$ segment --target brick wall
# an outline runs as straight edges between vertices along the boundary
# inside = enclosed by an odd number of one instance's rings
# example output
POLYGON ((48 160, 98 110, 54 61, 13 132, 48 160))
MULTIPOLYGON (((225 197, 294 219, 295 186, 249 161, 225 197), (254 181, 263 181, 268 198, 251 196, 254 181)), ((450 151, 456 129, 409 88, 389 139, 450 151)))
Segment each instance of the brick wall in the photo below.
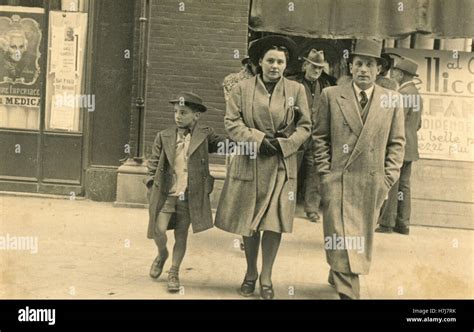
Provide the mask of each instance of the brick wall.
MULTIPOLYGON (((197 0, 189 1, 154 0, 152 3, 148 76, 147 89, 145 129, 146 156, 149 156, 154 138, 157 132, 174 124, 172 107, 167 101, 183 90, 192 91, 201 96, 210 109, 201 119, 203 123, 214 127, 218 133, 224 133, 223 119, 225 106, 222 84, 223 78, 230 73, 240 71, 240 59, 234 59, 234 50, 238 49, 242 56, 246 54, 248 26, 249 0, 197 0), (184 11, 180 11, 180 3, 184 3, 184 11)), ((215 163, 222 159, 214 159, 215 163)))

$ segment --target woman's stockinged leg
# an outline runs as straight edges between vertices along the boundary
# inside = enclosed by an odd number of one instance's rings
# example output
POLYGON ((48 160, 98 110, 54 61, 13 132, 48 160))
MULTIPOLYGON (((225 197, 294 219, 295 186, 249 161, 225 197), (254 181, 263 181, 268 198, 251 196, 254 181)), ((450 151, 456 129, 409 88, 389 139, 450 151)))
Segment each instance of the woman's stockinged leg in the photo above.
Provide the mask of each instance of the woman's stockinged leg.
POLYGON ((245 278, 247 280, 256 280, 258 276, 258 272, 257 263, 259 249, 260 243, 260 232, 256 232, 254 235, 249 237, 243 236, 244 247, 247 264, 247 270, 245 278))
POLYGON ((272 279, 271 281, 273 265, 278 251, 281 240, 281 233, 279 233, 268 231, 264 231, 262 238, 262 265, 261 280, 262 284, 268 286, 272 285, 272 279))
POLYGON ((165 258, 168 256, 167 243, 167 237, 166 233, 170 219, 171 219, 172 214, 168 213, 159 213, 157 223, 155 229, 155 234, 154 239, 155 243, 158 248, 158 250, 160 257, 165 258))

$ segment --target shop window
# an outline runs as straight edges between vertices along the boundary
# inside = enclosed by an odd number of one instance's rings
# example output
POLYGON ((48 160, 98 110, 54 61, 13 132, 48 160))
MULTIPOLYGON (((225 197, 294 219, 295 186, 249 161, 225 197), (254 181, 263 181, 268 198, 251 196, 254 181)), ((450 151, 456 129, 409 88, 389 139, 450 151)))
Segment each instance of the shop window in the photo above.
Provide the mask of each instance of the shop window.
POLYGON ((40 122, 40 114, 42 87, 42 78, 41 72, 44 25, 44 9, 34 6, 42 7, 42 1, 3 1, 7 6, 0 6, 0 127, 6 128, 38 130, 40 122), (29 6, 20 6, 24 4, 29 6))
POLYGON ((87 14, 79 12, 87 9, 88 2, 77 0, 54 0, 47 2, 40 0, 0 0, 0 128, 32 130, 40 130, 41 114, 45 114, 45 130, 52 131, 82 132, 82 110, 91 111, 95 110, 95 101, 93 97, 82 94, 83 86, 83 74, 87 27, 87 14), (49 27, 44 26, 44 5, 48 6, 49 27), (44 52, 43 43, 48 39, 48 51, 44 52), (45 97, 45 112, 40 111, 45 97), (44 57, 47 57, 47 66, 43 69, 44 57), (44 95, 44 83, 46 87, 46 94, 44 95))

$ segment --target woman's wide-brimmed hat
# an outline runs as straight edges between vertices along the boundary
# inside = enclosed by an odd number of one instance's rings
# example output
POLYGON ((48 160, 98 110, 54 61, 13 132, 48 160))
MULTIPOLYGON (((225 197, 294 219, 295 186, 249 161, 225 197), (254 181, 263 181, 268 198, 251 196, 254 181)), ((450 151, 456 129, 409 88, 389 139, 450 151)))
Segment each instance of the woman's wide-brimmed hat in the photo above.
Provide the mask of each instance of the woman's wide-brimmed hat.
POLYGON ((350 54, 348 61, 352 62, 353 57, 357 55, 361 56, 365 56, 375 58, 378 62, 384 66, 388 65, 387 64, 387 60, 381 57, 382 49, 382 42, 377 40, 369 39, 361 39, 357 40, 354 52, 350 54))
POLYGON ((297 46, 295 42, 291 39, 287 37, 276 35, 270 35, 254 41, 251 44, 248 51, 248 55, 253 63, 258 64, 260 58, 264 55, 263 53, 273 46, 281 46, 285 47, 288 51, 289 55, 289 63, 296 57, 297 51, 297 46))
POLYGON ((191 104, 197 107, 198 111, 201 112, 205 112, 207 111, 207 107, 203 104, 202 98, 196 94, 191 92, 180 92, 176 98, 172 100, 168 101, 173 104, 178 103, 191 104))

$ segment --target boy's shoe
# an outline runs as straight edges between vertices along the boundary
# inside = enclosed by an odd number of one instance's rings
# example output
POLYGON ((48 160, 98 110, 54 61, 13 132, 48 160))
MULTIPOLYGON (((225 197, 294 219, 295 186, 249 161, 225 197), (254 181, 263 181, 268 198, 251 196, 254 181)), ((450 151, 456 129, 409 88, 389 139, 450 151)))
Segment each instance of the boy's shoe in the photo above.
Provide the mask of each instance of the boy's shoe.
POLYGON ((175 293, 179 291, 180 289, 180 285, 179 278, 178 274, 173 273, 169 273, 168 278, 168 292, 175 293))
POLYGON ((405 235, 409 235, 409 227, 403 226, 397 226, 395 227, 394 227, 393 231, 397 232, 397 233, 405 235))
POLYGON ((307 217, 310 221, 314 223, 318 223, 320 221, 320 217, 318 213, 314 212, 309 212, 305 214, 308 216, 307 217))
POLYGON ((159 255, 157 256, 152 264, 151 268, 149 273, 151 278, 157 279, 162 273, 164 265, 168 257, 168 253, 165 253, 167 254, 163 257, 162 257, 159 255))
POLYGON ((392 227, 382 226, 384 225, 379 225, 375 230, 375 232, 382 233, 392 233, 393 231, 392 227))

